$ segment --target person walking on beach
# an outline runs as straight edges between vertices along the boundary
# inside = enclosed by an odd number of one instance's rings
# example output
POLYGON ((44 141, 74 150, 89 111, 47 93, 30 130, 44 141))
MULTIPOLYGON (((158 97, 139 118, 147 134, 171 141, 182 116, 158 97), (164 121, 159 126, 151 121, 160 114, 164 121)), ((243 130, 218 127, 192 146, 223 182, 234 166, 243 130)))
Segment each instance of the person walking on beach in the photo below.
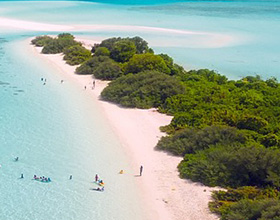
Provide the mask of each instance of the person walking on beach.
POLYGON ((99 178, 98 175, 99 174, 96 174, 95 179, 96 183, 97 182, 99 178))
POLYGON ((140 167, 140 176, 142 176, 143 168, 142 164, 140 167))
POLYGON ((93 80, 93 85, 92 89, 96 88, 95 87, 95 80, 93 80))

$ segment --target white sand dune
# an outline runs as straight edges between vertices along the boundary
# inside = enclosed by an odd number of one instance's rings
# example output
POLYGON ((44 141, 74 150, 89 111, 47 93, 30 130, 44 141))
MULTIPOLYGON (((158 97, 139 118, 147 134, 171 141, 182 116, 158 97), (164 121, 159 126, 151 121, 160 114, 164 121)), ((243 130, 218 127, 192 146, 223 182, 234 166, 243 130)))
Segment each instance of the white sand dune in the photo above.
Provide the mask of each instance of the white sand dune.
MULTIPOLYGON (((129 156, 131 164, 135 174, 138 174, 140 165, 144 165, 143 177, 137 177, 137 182, 142 195, 150 213, 151 219, 168 220, 215 220, 219 218, 208 211, 208 203, 211 198, 211 192, 213 188, 206 187, 198 183, 180 179, 178 175, 177 166, 182 159, 181 157, 175 157, 163 152, 157 151, 154 148, 160 137, 165 135, 159 131, 159 127, 170 123, 172 117, 161 114, 154 109, 143 110, 122 108, 114 104, 100 100, 100 92, 107 86, 107 82, 96 80, 96 86, 94 90, 89 89, 83 94, 92 96, 97 102, 103 110, 105 116, 120 139, 123 147, 129 156)), ((58 69, 64 82, 72 81, 82 88, 85 86, 91 87, 93 80, 91 76, 80 76, 74 74, 75 67, 67 65, 62 59, 62 55, 46 55, 40 54, 40 49, 30 46, 30 51, 58 69)), ((88 45, 93 45, 96 41, 85 40, 80 39, 88 45)), ((30 44, 31 39, 27 39, 26 44, 30 44)))
POLYGON ((217 48, 230 46, 239 42, 241 40, 236 37, 230 35, 218 33, 196 31, 184 30, 165 28, 144 26, 124 25, 108 25, 102 24, 80 25, 65 25, 53 24, 38 22, 21 20, 2 17, 0 17, 0 28, 10 28, 14 30, 44 31, 77 32, 84 32, 91 31, 89 32, 108 31, 128 32, 143 33, 151 33, 156 34, 162 37, 162 41, 158 39, 155 41, 149 43, 153 46, 161 46, 164 40, 164 46, 169 47, 182 47, 183 44, 187 47, 210 48, 217 48), (177 36, 177 41, 172 41, 174 40, 169 41, 165 40, 173 36, 177 36))
POLYGON ((0 17, 0 27, 16 29, 24 30, 41 31, 69 31, 73 29, 73 27, 65 25, 61 25, 51 24, 41 23, 37 22, 20 20, 16 19, 12 19, 8 18, 0 17))

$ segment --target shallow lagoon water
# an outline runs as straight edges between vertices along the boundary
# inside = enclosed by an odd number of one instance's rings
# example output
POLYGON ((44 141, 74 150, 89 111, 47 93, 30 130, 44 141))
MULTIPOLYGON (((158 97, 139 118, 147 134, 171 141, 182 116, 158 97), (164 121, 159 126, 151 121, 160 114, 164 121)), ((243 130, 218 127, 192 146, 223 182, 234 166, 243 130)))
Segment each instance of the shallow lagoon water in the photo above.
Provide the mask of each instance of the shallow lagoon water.
MULTIPOLYGON (((61 79, 55 69, 29 53, 23 41, 29 37, 44 34, 57 34, 53 32, 38 32, 0 28, 0 145, 0 205, 0 219, 118 219, 146 219, 145 206, 138 192, 128 156, 122 149, 121 144, 104 118, 101 111, 82 89, 71 83, 60 84, 61 79), (93 182, 94 174, 99 173, 106 183, 106 191, 101 193, 90 190, 97 187, 93 182), (34 174, 49 176, 53 181, 48 184, 31 180, 34 174), (121 169, 127 170, 129 175, 121 176, 116 173, 121 169), (19 156, 19 162, 12 161, 15 156, 19 156), (47 79, 46 85, 40 80, 42 77, 47 79), (73 180, 69 181, 69 175, 73 175, 73 180), (22 172, 25 179, 19 179, 22 172)), ((107 4, 78 1, 57 2, 13 1, 0 2, 0 17, 55 24, 88 24, 130 26, 129 30, 108 29, 73 32, 75 35, 100 39, 116 36, 140 36, 147 40, 157 53, 167 53, 173 57, 175 61, 188 69, 195 68, 210 68, 235 79, 242 76, 259 74, 265 78, 275 75, 279 80, 280 44, 278 38, 280 31, 279 13, 280 1, 247 1, 215 1, 165 2, 154 1, 150 4, 121 4, 111 1, 107 4), (221 46, 208 44, 212 40, 205 35, 192 35, 176 33, 176 31, 189 31, 227 35, 235 39, 230 44, 221 46), (166 30, 148 29, 144 30, 138 27, 162 28, 166 30)))
POLYGON ((133 171, 129 167, 128 156, 122 151, 120 143, 104 118, 101 111, 85 91, 70 82, 60 83, 61 78, 55 69, 30 54, 26 56, 29 46, 24 43, 21 38, 10 40, 2 44, 2 50, 6 51, 1 57, 2 70, 0 76, 1 81, 0 90, 1 97, 0 102, 0 121, 1 125, 0 134, 0 162, 2 166, 0 170, 0 188, 1 196, 0 219, 120 219, 145 219, 145 213, 141 213, 144 208, 137 190, 133 171), (97 172, 105 183, 105 191, 101 193, 93 190, 99 186, 94 183, 94 177, 97 172), (43 183, 32 180, 34 173, 38 176, 47 176, 53 180, 49 183, 43 183), (119 169, 124 169, 128 174, 123 176, 118 174, 119 169), (46 85, 41 81, 41 77, 46 78, 46 85), (14 161, 15 156, 19 156, 19 161, 14 161), (20 179, 20 174, 24 174, 24 179, 20 179), (73 179, 69 180, 71 174, 73 179))

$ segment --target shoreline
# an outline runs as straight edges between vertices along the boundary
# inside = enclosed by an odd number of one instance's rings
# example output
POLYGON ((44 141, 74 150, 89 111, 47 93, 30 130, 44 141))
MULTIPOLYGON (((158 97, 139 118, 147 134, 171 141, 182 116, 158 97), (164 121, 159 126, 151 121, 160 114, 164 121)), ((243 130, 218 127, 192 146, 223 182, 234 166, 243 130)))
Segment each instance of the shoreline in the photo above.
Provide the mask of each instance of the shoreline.
MULTIPOLYGON (((116 135, 118 136, 123 147, 129 158, 134 173, 139 173, 140 166, 143 165, 143 176, 136 180, 143 199, 147 205, 149 211, 154 219, 169 220, 167 219, 182 220, 215 220, 219 218, 208 210, 208 203, 211 198, 211 191, 216 188, 206 187, 199 183, 194 183, 188 180, 180 179, 177 166, 182 159, 154 149, 160 137, 166 135, 160 131, 158 127, 169 124, 172 117, 159 113, 154 109, 143 110, 139 109, 131 109, 119 107, 118 105, 100 100, 100 93, 109 83, 105 81, 95 80, 95 89, 87 89, 86 94, 91 96, 98 104, 116 135)), ((41 48, 37 48, 30 44, 31 38, 26 40, 34 54, 44 60, 58 69, 64 82, 70 81, 75 82, 77 86, 91 88, 93 80, 92 76, 83 76, 74 74, 76 66, 71 66, 65 63, 61 54, 49 55, 44 55, 40 53, 41 48)), ((77 39, 75 39, 89 45, 96 43, 96 41, 92 41, 85 39, 77 39)))

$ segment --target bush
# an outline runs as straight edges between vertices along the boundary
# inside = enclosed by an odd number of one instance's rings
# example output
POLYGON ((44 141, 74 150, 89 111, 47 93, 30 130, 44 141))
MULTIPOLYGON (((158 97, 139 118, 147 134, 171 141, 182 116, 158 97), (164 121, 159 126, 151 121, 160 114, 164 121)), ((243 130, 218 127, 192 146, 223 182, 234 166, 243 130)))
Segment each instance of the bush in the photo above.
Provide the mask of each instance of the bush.
POLYGON ((37 36, 36 38, 31 41, 31 43, 37 47, 42 47, 46 45, 51 41, 54 39, 48 36, 37 36))
POLYGON ((105 56, 95 56, 85 62, 80 66, 76 68, 76 73, 78 74, 85 75, 89 74, 93 74, 94 69, 97 68, 100 63, 110 61, 111 59, 109 57, 105 56))
POLYGON ((119 65, 107 56, 94 56, 94 57, 90 59, 77 68, 76 69, 76 73, 79 74, 83 75, 90 74, 94 74, 95 77, 99 79, 108 80, 112 80, 122 75, 123 74, 119 65))
POLYGON ((44 54, 54 54, 61 53, 63 50, 62 44, 61 46, 58 40, 59 39, 53 39, 53 40, 49 42, 43 47, 42 52, 44 54))
POLYGON ((264 127, 268 125, 268 122, 264 119, 258 116, 252 116, 248 115, 241 118, 237 121, 237 128, 242 129, 246 129, 255 131, 259 131, 264 127))
POLYGON ((95 68, 93 68, 93 73, 95 77, 95 78, 105 80, 111 80, 115 79, 119 77, 123 74, 121 70, 121 69, 118 64, 117 64, 112 61, 104 61, 106 62, 102 62, 95 68))
POLYGON ((152 54, 151 53, 147 53, 145 54, 137 54, 132 57, 127 64, 124 71, 126 74, 131 73, 136 73, 150 70, 155 71, 157 71, 169 74, 170 73, 170 69, 167 66, 165 62, 161 56, 152 54))
POLYGON ((78 45, 73 45, 75 46, 68 47, 63 50, 64 55, 63 59, 66 60, 67 64, 72 65, 77 65, 82 63, 91 58, 91 52, 82 46, 78 45))
POLYGON ((203 130, 191 128, 180 130, 174 133, 173 135, 164 137, 161 138, 156 147, 159 149, 169 151, 175 155, 179 155, 183 156, 186 154, 193 154, 199 151, 207 149, 211 146, 219 144, 223 145, 227 145, 231 143, 237 142, 243 144, 245 143, 245 136, 240 132, 237 129, 225 126, 212 126, 201 129, 203 130))
POLYGON ((118 38, 115 37, 103 40, 100 44, 95 44, 93 48, 92 47, 92 52, 95 53, 96 49, 99 47, 104 47, 111 51, 113 50, 114 44, 120 41, 124 41, 123 40, 132 42, 135 45, 137 54, 147 53, 148 52, 153 53, 153 51, 152 49, 148 47, 148 43, 140 37, 138 36, 131 38, 122 38, 118 37, 118 38))
POLYGON ((128 40, 121 40, 115 43, 114 43, 113 47, 111 51, 110 57, 114 60, 118 62, 127 62, 136 52, 136 47, 134 43, 128 40))
POLYGON ((130 75, 123 76, 110 83, 108 87, 105 88, 101 94, 102 98, 105 100, 114 102, 126 107, 149 108, 153 107, 157 107, 165 102, 166 98, 179 93, 183 93, 184 89, 182 85, 176 79, 169 76, 165 74, 158 72, 153 71, 151 72, 143 72, 136 75, 128 74, 130 75))
POLYGON ((184 178, 189 178, 194 181, 198 181, 211 186, 219 185, 220 186, 229 186, 233 187, 250 185, 255 186, 270 186, 279 187, 280 173, 280 153, 277 149, 273 151, 259 146, 250 146, 252 147, 245 146, 239 143, 231 143, 233 144, 224 145, 218 144, 214 146, 212 144, 207 150, 200 151, 193 155, 186 154, 183 161, 179 165, 180 176, 184 178))
POLYGON ((96 48, 96 49, 94 53, 95 56, 110 56, 110 51, 105 47, 100 47, 96 48))
POLYGON ((250 186, 246 186, 244 187, 240 187, 236 189, 232 189, 215 191, 212 194, 213 201, 209 203, 209 207, 211 211, 220 215, 223 220, 247 219, 250 220, 266 220, 270 219, 272 220, 279 219, 280 215, 279 209, 280 201, 279 202, 280 192, 276 189, 272 188, 268 188, 264 189, 250 186))
POLYGON ((81 47, 81 43, 74 40, 74 39, 73 35, 66 33, 62 33, 64 34, 59 34, 57 38, 55 38, 52 40, 47 42, 44 46, 42 50, 42 53, 47 54, 51 54, 62 53, 65 48, 70 47, 76 45, 80 45, 81 47))

